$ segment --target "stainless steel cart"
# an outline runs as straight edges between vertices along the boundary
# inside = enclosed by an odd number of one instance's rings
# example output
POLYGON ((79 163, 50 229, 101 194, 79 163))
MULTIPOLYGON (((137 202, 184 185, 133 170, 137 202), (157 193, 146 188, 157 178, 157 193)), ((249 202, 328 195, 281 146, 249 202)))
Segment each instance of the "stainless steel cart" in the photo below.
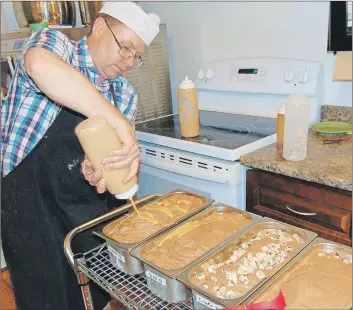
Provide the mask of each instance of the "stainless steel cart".
MULTIPOLYGON (((124 305, 128 309, 163 309, 174 310, 193 309, 193 304, 191 299, 179 304, 172 304, 164 301, 152 294, 148 288, 146 279, 144 274, 135 276, 128 275, 114 267, 110 262, 106 244, 103 244, 85 253, 75 254, 72 252, 71 245, 73 238, 77 235, 125 212, 131 208, 132 204, 128 204, 83 224, 70 231, 66 237, 64 243, 64 251, 68 261, 77 276, 78 282, 81 288, 86 310, 94 310, 91 293, 87 283, 91 280, 124 305)), ((139 205, 145 202, 159 198, 161 195, 149 195, 137 201, 136 204, 139 205)))

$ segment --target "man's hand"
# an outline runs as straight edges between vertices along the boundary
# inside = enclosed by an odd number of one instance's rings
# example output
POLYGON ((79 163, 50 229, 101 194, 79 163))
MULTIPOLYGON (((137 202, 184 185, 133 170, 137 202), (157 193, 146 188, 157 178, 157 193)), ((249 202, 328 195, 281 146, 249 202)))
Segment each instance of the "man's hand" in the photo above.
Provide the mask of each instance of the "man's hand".
POLYGON ((94 169, 94 168, 89 160, 85 156, 85 160, 81 163, 81 170, 86 180, 88 181, 91 186, 96 186, 97 190, 97 192, 101 194, 105 192, 106 190, 105 180, 102 177, 102 173, 100 169, 94 169))
POLYGON ((129 168, 127 173, 123 181, 125 183, 129 182, 133 177, 137 175, 139 167, 140 157, 140 152, 134 129, 133 128, 125 117, 118 120, 108 120, 115 131, 118 137, 122 143, 122 149, 113 151, 110 155, 104 159, 103 163, 105 169, 109 170, 114 169, 118 169, 129 168))

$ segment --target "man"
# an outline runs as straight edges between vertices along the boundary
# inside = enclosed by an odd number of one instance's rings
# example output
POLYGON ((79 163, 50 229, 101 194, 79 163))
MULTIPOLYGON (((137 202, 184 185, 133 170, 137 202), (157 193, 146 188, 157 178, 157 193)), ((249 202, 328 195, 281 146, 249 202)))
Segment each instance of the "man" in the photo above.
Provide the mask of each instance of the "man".
MULTIPOLYGON (((137 174, 139 162, 139 152, 133 126, 135 118, 137 98, 135 90, 121 75, 132 67, 135 61, 141 62, 141 55, 159 31, 159 18, 154 14, 147 14, 134 2, 106 2, 95 20, 90 34, 77 42, 72 42, 58 30, 46 29, 34 33, 25 48, 23 58, 18 62, 7 100, 1 108, 2 158, 2 239, 4 253, 13 283, 17 309, 79 310, 84 308, 82 296, 75 275, 64 257, 63 242, 66 235, 73 227, 109 211, 107 204, 107 194, 97 194, 105 192, 105 186, 99 171, 94 171, 89 161, 82 165, 85 178, 98 189, 88 185, 80 170, 84 155, 81 147, 74 133, 74 129, 82 120, 93 115, 104 115, 123 143, 122 150, 114 152, 104 162, 106 169, 130 167, 126 182, 137 174)), ((73 252, 86 251, 101 242, 89 232, 77 238, 73 252)), ((101 290, 94 290, 95 309, 102 309, 109 299, 101 290)))

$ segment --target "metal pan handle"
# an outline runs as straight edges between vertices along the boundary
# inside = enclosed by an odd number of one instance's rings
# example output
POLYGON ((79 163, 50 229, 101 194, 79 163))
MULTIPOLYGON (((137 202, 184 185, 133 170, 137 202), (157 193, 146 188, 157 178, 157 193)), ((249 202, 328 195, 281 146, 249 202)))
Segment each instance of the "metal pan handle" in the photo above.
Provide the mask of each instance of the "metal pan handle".
MULTIPOLYGON (((76 267, 74 263, 74 253, 72 252, 71 245, 73 238, 78 234, 97 225, 118 215, 126 211, 132 207, 132 203, 130 203, 123 206, 113 210, 103 215, 93 219, 78 226, 70 231, 66 236, 64 242, 64 249, 65 255, 68 261, 72 268, 76 271, 76 267)), ((142 198, 136 201, 136 205, 140 204, 151 199, 162 197, 158 194, 152 194, 154 195, 149 195, 142 198)))
POLYGON ((317 213, 312 213, 300 212, 292 209, 287 205, 286 204, 286 208, 290 211, 296 214, 304 216, 315 216, 316 214, 317 213))

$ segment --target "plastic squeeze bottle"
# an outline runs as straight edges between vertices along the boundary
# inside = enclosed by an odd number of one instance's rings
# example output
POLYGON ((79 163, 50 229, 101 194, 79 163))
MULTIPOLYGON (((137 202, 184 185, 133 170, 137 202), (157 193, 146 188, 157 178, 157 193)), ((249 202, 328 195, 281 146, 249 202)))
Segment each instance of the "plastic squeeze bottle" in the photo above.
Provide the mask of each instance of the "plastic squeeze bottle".
POLYGON ((305 159, 307 155, 308 135, 310 116, 310 103, 308 99, 304 96, 300 95, 290 95, 285 105, 285 110, 284 137, 283 154, 283 158, 290 161, 300 161, 305 159))
POLYGON ((104 116, 93 116, 83 121, 75 128, 75 132, 86 155, 95 169, 101 169, 103 177, 105 180, 108 191, 118 199, 132 199, 138 189, 137 179, 136 175, 132 180, 125 184, 123 183, 123 179, 126 175, 128 168, 122 169, 105 170, 103 164, 103 159, 112 153, 112 151, 123 148, 121 142, 113 129, 104 116))
POLYGON ((195 137, 199 136, 200 132, 199 116, 198 101, 198 96, 196 88, 194 83, 186 77, 182 82, 179 87, 178 92, 178 108, 180 123, 181 135, 184 137, 195 137))

